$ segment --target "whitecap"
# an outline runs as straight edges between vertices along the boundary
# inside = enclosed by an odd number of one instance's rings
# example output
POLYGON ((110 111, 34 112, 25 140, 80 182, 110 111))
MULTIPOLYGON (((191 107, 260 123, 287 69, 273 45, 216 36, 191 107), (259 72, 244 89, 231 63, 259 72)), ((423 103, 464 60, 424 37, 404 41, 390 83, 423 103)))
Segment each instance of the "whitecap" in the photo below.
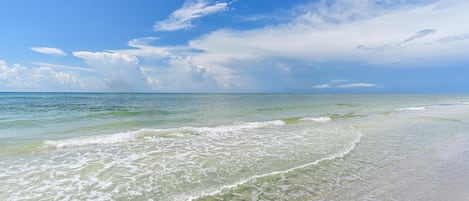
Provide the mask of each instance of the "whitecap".
POLYGON ((320 123, 324 123, 328 122, 332 120, 330 117, 327 116, 323 117, 311 117, 299 119, 302 121, 311 121, 320 123))
POLYGON ((87 146, 91 145, 106 144, 110 144, 126 142, 131 141, 136 139, 136 132, 129 132, 131 131, 124 133, 120 133, 105 135, 87 136, 58 140, 45 140, 43 143, 45 147, 50 148, 55 148, 76 147, 87 146))
POLYGON ((407 107, 405 108, 400 108, 394 110, 396 111, 420 111, 428 109, 425 107, 407 107))

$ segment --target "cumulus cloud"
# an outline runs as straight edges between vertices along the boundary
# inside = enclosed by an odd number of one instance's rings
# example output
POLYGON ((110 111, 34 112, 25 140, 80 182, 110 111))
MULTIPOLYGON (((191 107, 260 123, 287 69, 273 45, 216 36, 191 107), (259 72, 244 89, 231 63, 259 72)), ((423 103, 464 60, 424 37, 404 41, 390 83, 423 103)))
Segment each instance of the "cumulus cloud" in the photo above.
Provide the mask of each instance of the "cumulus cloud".
POLYGON ((91 91, 97 91, 101 90, 99 87, 100 79, 85 78, 76 73, 54 70, 53 68, 46 66, 39 66, 32 68, 28 68, 16 63, 9 67, 6 62, 0 59, 0 90, 5 91, 84 91, 82 90, 91 91))
POLYGON ((350 83, 352 84, 347 84, 335 86, 338 88, 365 88, 374 87, 378 87, 378 85, 370 83, 350 83))
POLYGON ((193 25, 192 20, 206 16, 212 14, 219 12, 225 11, 227 9, 228 3, 222 2, 211 4, 206 0, 199 0, 195 1, 191 0, 187 0, 181 8, 173 12, 168 19, 154 23, 154 29, 157 31, 174 31, 184 29, 190 29, 193 25))
POLYGON ((145 72, 151 84, 153 89, 161 89, 173 91, 178 91, 182 92, 189 91, 214 91, 218 90, 217 83, 213 75, 209 72, 204 67, 196 65, 187 60, 183 59, 171 59, 169 62, 169 68, 158 69, 155 71, 149 71, 145 72))
POLYGON ((57 48, 47 47, 31 47, 30 49, 33 51, 43 54, 53 55, 62 56, 66 56, 67 54, 62 50, 57 48))
POLYGON ((147 79, 143 74, 138 65, 138 58, 134 56, 130 56, 125 54, 114 53, 108 52, 98 52, 78 51, 74 51, 73 55, 84 60, 85 63, 96 70, 96 72, 103 76, 106 84, 109 90, 114 91, 144 91, 149 90, 147 79))
POLYGON ((192 58, 196 53, 193 48, 185 46, 177 46, 165 47, 150 45, 158 38, 150 37, 136 38, 129 41, 128 45, 132 49, 109 50, 110 53, 122 54, 140 58, 144 63, 139 65, 143 75, 147 77, 147 81, 153 90, 180 91, 223 91, 245 87, 248 82, 233 69, 217 65, 212 65, 208 66, 198 63, 192 58))

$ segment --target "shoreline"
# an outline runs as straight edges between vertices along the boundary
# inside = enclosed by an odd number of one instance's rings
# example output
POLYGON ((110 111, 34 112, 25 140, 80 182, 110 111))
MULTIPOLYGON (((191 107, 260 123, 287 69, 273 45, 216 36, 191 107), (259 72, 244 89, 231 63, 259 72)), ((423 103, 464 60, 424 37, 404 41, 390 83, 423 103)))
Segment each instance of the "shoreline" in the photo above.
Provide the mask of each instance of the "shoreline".
POLYGON ((344 187, 343 189, 331 192, 317 199, 319 201, 327 201, 331 200, 338 201, 363 200, 408 200, 437 201, 441 200, 464 201, 469 200, 469 173, 468 169, 469 165, 469 136, 464 140, 443 145, 436 149, 419 155, 419 156, 405 159, 394 165, 384 168, 373 173, 368 177, 362 180, 344 187))

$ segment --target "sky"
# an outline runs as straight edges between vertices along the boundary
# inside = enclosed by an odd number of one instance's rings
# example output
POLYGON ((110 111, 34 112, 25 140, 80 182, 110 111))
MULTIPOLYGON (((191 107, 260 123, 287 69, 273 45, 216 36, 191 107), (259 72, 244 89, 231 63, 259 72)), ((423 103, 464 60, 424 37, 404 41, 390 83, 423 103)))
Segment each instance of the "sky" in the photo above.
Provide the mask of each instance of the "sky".
POLYGON ((469 1, 465 0, 294 0, 279 1, 265 0, 84 0, 76 1, 49 0, 1 0, 0 5, 0 91, 63 92, 227 92, 332 93, 469 93, 469 1))

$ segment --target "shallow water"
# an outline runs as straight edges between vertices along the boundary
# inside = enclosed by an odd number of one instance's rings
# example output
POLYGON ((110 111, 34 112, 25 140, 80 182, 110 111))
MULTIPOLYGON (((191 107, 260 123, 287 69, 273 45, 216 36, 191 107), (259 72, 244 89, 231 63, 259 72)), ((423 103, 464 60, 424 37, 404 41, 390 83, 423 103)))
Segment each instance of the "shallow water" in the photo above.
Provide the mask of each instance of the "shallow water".
POLYGON ((91 94, 31 93, 1 93, 0 101, 0 200, 30 199, 35 200, 65 199, 170 200, 200 199, 205 200, 310 200, 364 179, 374 172, 393 165, 400 161, 437 148, 449 140, 465 139, 468 128, 469 112, 469 96, 405 95, 329 95, 277 94, 91 94))

